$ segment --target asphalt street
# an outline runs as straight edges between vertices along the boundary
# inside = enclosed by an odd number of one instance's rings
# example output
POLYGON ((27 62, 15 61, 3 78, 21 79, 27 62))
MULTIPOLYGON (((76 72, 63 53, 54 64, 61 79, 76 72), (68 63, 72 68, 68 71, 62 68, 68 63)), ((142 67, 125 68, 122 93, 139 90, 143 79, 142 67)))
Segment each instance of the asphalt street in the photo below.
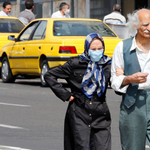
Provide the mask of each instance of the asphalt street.
MULTIPOLYGON (((0 150, 63 150, 63 127, 65 114, 68 102, 63 102, 56 97, 53 93, 48 87, 44 88, 40 86, 40 81, 37 79, 33 80, 16 80, 16 82, 12 84, 8 84, 0 82, 0 150)), ((119 114, 119 109, 121 97, 115 94, 113 90, 109 88, 107 94, 107 101, 111 112, 112 120, 112 150, 121 150, 120 144, 120 140, 118 124, 119 114)))

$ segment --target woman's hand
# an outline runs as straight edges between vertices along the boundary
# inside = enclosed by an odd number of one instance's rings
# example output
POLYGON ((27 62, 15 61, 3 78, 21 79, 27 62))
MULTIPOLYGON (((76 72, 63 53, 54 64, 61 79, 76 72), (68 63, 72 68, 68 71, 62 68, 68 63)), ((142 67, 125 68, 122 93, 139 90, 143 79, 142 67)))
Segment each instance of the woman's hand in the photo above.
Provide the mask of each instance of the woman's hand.
POLYGON ((122 75, 124 75, 124 70, 119 68, 116 68, 116 74, 117 76, 122 75))
POLYGON ((74 100, 74 97, 72 95, 68 101, 70 102, 74 100))

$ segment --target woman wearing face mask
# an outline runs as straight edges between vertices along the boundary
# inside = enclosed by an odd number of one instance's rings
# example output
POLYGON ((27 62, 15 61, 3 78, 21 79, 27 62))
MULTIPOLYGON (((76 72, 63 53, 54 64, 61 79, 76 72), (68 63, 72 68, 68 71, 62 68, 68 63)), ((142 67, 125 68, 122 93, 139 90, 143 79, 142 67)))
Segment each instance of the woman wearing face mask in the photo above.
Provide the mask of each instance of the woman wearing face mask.
POLYGON ((104 54, 105 47, 103 39, 100 35, 95 33, 91 33, 86 37, 85 42, 85 49, 83 53, 77 57, 73 57, 67 62, 62 66, 50 69, 45 75, 45 80, 53 91, 57 97, 58 97, 63 101, 69 101, 68 109, 67 110, 65 119, 64 140, 64 150, 111 150, 111 136, 110 129, 111 119, 109 109, 106 102, 106 92, 110 75, 110 69, 111 59, 104 54), (64 88, 62 84, 57 81, 57 77, 58 78, 66 79, 71 90, 71 92, 65 88, 64 88))

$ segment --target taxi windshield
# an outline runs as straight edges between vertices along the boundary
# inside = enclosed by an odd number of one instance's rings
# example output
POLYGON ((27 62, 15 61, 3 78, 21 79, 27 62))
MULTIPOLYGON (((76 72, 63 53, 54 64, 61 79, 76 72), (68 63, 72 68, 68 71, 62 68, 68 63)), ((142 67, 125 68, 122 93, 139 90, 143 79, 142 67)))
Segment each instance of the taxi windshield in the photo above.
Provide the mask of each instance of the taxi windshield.
POLYGON ((102 36, 112 37, 116 37, 116 36, 103 22, 99 21, 69 21, 66 20, 62 21, 54 21, 53 30, 53 35, 56 36, 85 36, 89 34, 94 32, 98 33, 102 36))
POLYGON ((25 25, 22 23, 17 19, 12 19, 0 18, 0 33, 18 33, 23 29, 25 25))

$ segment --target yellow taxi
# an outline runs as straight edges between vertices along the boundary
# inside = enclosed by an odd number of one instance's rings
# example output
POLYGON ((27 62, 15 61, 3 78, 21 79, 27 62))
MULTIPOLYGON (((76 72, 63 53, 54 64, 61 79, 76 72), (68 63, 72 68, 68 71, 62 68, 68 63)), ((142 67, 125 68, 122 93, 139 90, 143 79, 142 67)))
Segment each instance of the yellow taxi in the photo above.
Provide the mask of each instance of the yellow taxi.
POLYGON ((55 67, 63 64, 71 57, 79 55, 84 51, 84 43, 86 35, 90 33, 95 32, 101 34, 104 39, 105 45, 105 54, 112 57, 113 52, 115 47, 118 42, 122 40, 105 24, 101 20, 95 19, 78 19, 72 18, 68 19, 61 19, 44 18, 40 19, 37 19, 33 21, 22 30, 18 36, 18 37, 13 40, 13 36, 9 36, 8 39, 12 39, 13 41, 5 45, 0 52, 0 58, 2 65, 1 71, 2 81, 5 82, 14 82, 17 75, 28 76, 33 76, 41 78, 41 83, 44 87, 46 85, 43 76, 49 68, 55 67))
POLYGON ((0 51, 4 45, 9 42, 11 41, 9 40, 8 39, 8 35, 14 35, 16 38, 20 32, 25 26, 18 18, 14 17, 4 17, 0 16, 0 51))

